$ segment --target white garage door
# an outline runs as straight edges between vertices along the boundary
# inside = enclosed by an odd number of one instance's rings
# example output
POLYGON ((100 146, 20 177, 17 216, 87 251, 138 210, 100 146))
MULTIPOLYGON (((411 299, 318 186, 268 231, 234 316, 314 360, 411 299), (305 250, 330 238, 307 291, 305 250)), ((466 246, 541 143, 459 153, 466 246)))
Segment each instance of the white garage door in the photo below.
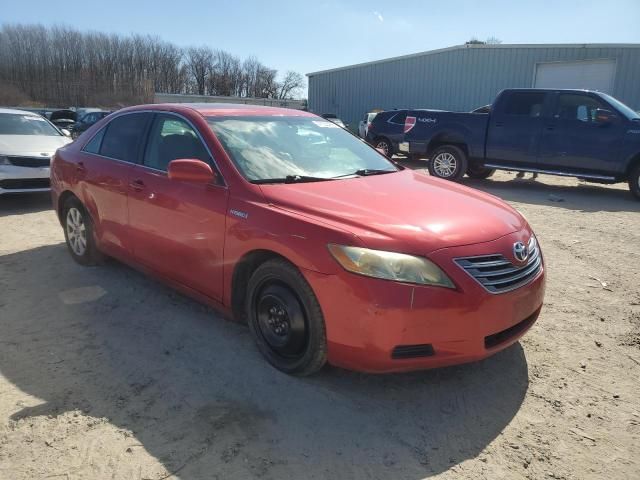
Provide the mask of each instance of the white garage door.
POLYGON ((608 93, 612 93, 614 84, 615 66, 615 60, 610 59, 585 61, 543 63, 537 64, 536 69, 534 86, 540 88, 557 88, 586 89, 597 90, 608 93))

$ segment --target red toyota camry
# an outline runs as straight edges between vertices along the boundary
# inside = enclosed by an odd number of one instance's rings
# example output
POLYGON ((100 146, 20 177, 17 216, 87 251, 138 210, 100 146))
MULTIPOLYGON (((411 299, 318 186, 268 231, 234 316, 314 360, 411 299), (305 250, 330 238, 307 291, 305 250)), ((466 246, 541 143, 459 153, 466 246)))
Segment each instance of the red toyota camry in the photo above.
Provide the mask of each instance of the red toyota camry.
POLYGON ((285 109, 226 104, 138 106, 121 110, 98 122, 72 143, 58 150, 51 165, 52 196, 72 258, 84 265, 96 264, 104 254, 133 265, 248 324, 259 350, 273 366, 287 373, 305 375, 319 370, 325 363, 374 373, 429 368, 483 359, 517 341, 536 321, 544 299, 544 268, 541 250, 527 221, 511 207, 491 195, 399 167, 342 128, 313 114, 285 109))

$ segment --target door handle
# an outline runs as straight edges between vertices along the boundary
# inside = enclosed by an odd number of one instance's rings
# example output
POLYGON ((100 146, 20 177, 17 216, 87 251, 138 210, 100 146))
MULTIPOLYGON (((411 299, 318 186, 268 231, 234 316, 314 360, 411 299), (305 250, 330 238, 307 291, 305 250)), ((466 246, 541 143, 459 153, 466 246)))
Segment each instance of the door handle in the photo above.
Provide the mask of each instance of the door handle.
POLYGON ((81 161, 77 163, 76 167, 76 171, 80 173, 85 173, 86 171, 86 167, 85 167, 83 162, 81 161))
POLYGON ((145 187, 145 185, 143 181, 139 179, 136 179, 129 183, 130 188, 131 188, 136 191, 142 191, 145 187))

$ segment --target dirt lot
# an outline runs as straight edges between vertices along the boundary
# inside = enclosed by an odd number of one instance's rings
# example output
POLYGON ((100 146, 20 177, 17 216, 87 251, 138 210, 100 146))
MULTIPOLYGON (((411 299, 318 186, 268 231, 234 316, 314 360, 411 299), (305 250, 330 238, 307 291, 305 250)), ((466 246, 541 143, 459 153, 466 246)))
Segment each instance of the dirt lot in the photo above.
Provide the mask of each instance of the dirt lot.
POLYGON ((71 261, 47 196, 0 197, 0 479, 142 479, 341 478, 364 479, 478 478, 635 479, 640 477, 640 206, 623 187, 582 186, 577 180, 542 177, 537 181, 515 179, 512 174, 500 173, 493 180, 465 182, 504 198, 524 213, 536 231, 546 257, 548 276, 547 302, 538 323, 520 343, 484 362, 434 371, 388 376, 363 375, 330 368, 309 379, 291 378, 272 369, 257 353, 246 327, 216 318, 215 313, 125 266, 112 262, 98 268, 83 268, 71 261))

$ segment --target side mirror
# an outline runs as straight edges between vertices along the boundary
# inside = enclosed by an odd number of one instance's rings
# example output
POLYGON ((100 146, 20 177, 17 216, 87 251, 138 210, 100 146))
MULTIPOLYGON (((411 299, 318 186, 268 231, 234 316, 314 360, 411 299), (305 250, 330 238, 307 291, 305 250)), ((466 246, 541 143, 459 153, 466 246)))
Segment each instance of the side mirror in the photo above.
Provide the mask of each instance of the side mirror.
POLYGON ((168 175, 169 179, 174 180, 194 183, 207 184, 212 182, 217 178, 211 167, 206 163, 200 160, 194 159, 177 159, 170 162, 168 166, 168 175))
POLYGON ((65 128, 61 129, 62 134, 68 137, 71 137, 71 132, 67 129, 63 129, 65 128))
POLYGON ((616 116, 612 111, 604 109, 596 109, 595 112, 595 120, 597 123, 604 124, 612 122, 616 117, 616 116))

